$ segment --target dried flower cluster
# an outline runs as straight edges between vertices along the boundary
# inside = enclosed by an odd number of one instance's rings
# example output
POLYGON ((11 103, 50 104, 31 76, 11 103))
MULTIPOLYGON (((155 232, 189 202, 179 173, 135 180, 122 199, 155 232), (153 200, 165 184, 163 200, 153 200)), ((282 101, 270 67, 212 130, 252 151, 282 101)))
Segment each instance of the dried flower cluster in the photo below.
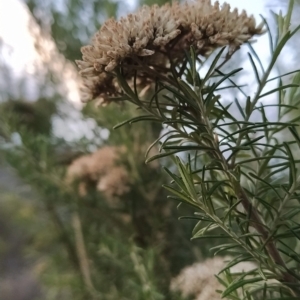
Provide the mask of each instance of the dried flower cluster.
POLYGON ((97 188, 97 190, 103 192, 108 199, 120 196, 129 191, 129 181, 128 174, 124 167, 117 164, 120 153, 125 150, 112 147, 106 146, 91 154, 83 156, 73 161, 67 170, 66 181, 71 184, 73 182, 78 181, 79 185, 79 193, 82 197, 87 194, 88 185, 91 184, 97 188))
POLYGON ((206 56, 220 46, 229 46, 229 53, 234 52, 243 43, 251 39, 253 35, 262 33, 263 23, 257 26, 253 16, 248 17, 245 11, 239 14, 237 8, 230 12, 230 5, 225 3, 221 8, 217 1, 213 6, 209 0, 197 0, 193 2, 167 4, 160 7, 156 5, 150 7, 145 5, 135 13, 122 18, 118 21, 111 19, 107 20, 93 38, 92 44, 82 48, 83 60, 77 62, 82 77, 83 77, 82 100, 86 101, 97 98, 101 102, 109 102, 109 98, 119 96, 121 92, 115 78, 111 73, 117 66, 122 66, 123 75, 129 82, 136 70, 141 83, 145 86, 144 80, 148 81, 159 73, 167 73, 170 68, 170 60, 180 63, 184 57, 184 51, 189 50, 190 46, 194 46, 196 54, 206 56))
MULTIPOLYGON (((195 300, 221 300, 221 295, 215 290, 223 290, 224 288, 218 281, 215 276, 215 274, 218 274, 222 268, 224 268, 226 264, 225 261, 231 259, 228 257, 215 257, 212 259, 208 259, 202 263, 196 263, 183 269, 180 273, 176 278, 172 279, 171 286, 171 291, 179 291, 183 297, 193 296, 195 300)), ((249 262, 245 262, 237 265, 231 268, 231 273, 246 272, 251 270, 255 268, 254 264, 249 262)))

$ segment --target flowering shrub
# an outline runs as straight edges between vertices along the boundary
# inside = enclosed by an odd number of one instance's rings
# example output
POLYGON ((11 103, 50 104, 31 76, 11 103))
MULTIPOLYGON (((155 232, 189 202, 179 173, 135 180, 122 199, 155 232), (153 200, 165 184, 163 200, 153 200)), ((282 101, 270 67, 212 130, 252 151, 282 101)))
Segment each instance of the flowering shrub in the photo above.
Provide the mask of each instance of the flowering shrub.
POLYGON ((212 249, 215 253, 228 252, 234 257, 221 271, 226 279, 219 277, 222 287, 222 297, 232 299, 300 299, 299 254, 296 250, 299 245, 299 195, 300 185, 297 168, 299 161, 295 159, 295 146, 300 145, 300 139, 297 129, 299 117, 290 121, 292 113, 297 113, 299 103, 297 99, 300 77, 298 71, 292 71, 287 74, 296 74, 289 83, 284 84, 282 79, 286 74, 269 78, 279 55, 289 39, 299 30, 289 30, 293 2, 291 1, 287 16, 275 15, 278 27, 276 35, 272 34, 266 21, 257 26, 253 17, 248 17, 244 11, 240 14, 225 3, 221 8, 217 1, 213 6, 210 1, 201 0, 182 4, 175 3, 171 5, 143 7, 137 12, 117 21, 112 19, 107 21, 95 35, 91 45, 82 48, 83 60, 77 62, 83 79, 82 100, 98 99, 102 105, 114 101, 131 101, 145 113, 119 125, 149 120, 163 124, 167 128, 150 147, 148 153, 155 143, 160 145, 160 153, 147 159, 148 162, 158 158, 170 157, 178 168, 164 168, 173 181, 164 187, 171 193, 171 198, 194 207, 196 215, 185 217, 197 221, 193 234, 193 239, 215 238, 220 244, 212 249), (234 75, 241 73, 242 69, 224 70, 223 66, 230 60, 238 63, 233 55, 243 43, 248 43, 250 50, 249 56, 256 84, 253 88, 254 96, 249 96, 235 81, 234 75), (269 34, 271 59, 265 67, 259 58, 259 54, 251 47, 251 37, 263 33, 266 28, 269 34), (261 101, 268 95, 277 96, 276 103, 271 104, 277 110, 277 118, 269 120, 265 111, 271 105, 261 101), (231 274, 230 269, 241 262, 255 262, 255 267, 249 271, 231 274), (238 97, 225 104, 222 91, 226 90, 231 96, 230 87, 239 90, 238 97), (269 82, 277 80, 277 87, 266 91, 269 82), (223 238, 231 239, 230 243, 222 243, 223 238), (219 52, 213 53, 218 47, 223 47, 219 52), (227 55, 223 56, 226 46, 228 50, 227 55), (260 115, 253 121, 253 114, 260 115), (212 53, 213 58, 206 59, 212 53))
POLYGON ((222 9, 217 1, 214 5, 210 5, 210 0, 200 0, 192 3, 188 2, 181 4, 175 3, 171 5, 167 4, 161 7, 155 5, 151 7, 143 6, 140 10, 117 21, 113 19, 107 20, 93 38, 92 45, 82 47, 83 61, 76 61, 80 69, 80 73, 83 77, 84 85, 82 89, 82 100, 98 99, 102 103, 106 103, 113 96, 118 97, 122 92, 114 76, 108 73, 115 70, 117 66, 122 66, 122 76, 127 79, 138 78, 139 85, 144 88, 147 83, 155 82, 158 73, 162 73, 166 76, 171 73, 173 64, 181 64, 185 59, 184 53, 193 45, 196 55, 209 55, 212 51, 221 46, 229 46, 229 55, 236 51, 241 44, 249 40, 253 35, 262 33, 263 22, 257 26, 254 17, 248 17, 244 10, 240 15, 237 9, 231 12, 229 4, 224 4, 222 9))

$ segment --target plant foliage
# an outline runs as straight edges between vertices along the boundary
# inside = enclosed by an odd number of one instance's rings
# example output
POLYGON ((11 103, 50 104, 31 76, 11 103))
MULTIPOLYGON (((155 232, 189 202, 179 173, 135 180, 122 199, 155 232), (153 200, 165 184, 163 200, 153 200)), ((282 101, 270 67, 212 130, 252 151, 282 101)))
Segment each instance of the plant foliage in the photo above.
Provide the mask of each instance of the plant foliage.
POLYGON ((299 251, 300 228, 299 219, 299 195, 300 189, 297 150, 300 145, 298 112, 300 75, 299 70, 271 78, 271 73, 283 49, 300 27, 290 30, 290 24, 293 2, 291 0, 287 16, 274 14, 278 25, 276 35, 272 34, 265 20, 270 42, 270 60, 265 67, 259 58, 259 54, 250 44, 248 54, 256 84, 253 95, 248 95, 235 81, 236 75, 243 72, 243 68, 222 71, 224 47, 208 62, 198 60, 192 47, 186 55, 186 62, 173 67, 173 73, 167 78, 157 73, 156 91, 152 97, 141 98, 136 91, 130 87, 122 77, 122 68, 116 75, 127 99, 142 109, 144 114, 128 121, 131 124, 150 120, 162 123, 168 130, 149 147, 159 144, 160 154, 147 158, 146 162, 165 157, 172 158, 176 171, 172 168, 164 168, 173 181, 163 186, 170 194, 170 198, 193 207, 195 211, 194 216, 183 218, 197 220, 192 239, 215 239, 220 244, 212 249, 214 254, 225 252, 229 253, 235 258, 219 273, 225 273, 224 289, 221 296, 230 299, 240 299, 235 295, 243 295, 241 299, 299 299, 300 294, 299 251), (256 268, 251 271, 229 275, 230 268, 244 261, 255 262, 256 268), (233 88, 239 91, 238 97, 227 102, 223 100, 224 96, 231 98, 233 88), (229 238, 230 242, 222 243, 223 238, 229 238), (293 76, 291 80, 285 81, 287 75, 293 76), (276 87, 270 87, 270 82, 276 82, 276 87), (278 100, 271 102, 269 98, 278 100))

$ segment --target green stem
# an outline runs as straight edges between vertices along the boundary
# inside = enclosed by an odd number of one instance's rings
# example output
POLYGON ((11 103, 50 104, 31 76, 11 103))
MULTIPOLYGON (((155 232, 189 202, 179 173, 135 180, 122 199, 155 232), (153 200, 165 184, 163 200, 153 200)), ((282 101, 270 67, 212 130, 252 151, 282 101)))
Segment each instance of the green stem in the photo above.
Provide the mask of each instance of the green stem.
MULTIPOLYGON (((250 217, 249 215, 251 225, 261 236, 262 243, 265 244, 265 247, 274 263, 282 268, 287 271, 280 270, 281 274, 281 278, 279 280, 289 286, 295 296, 300 296, 300 287, 297 287, 295 284, 299 283, 294 276, 291 275, 288 271, 288 269, 277 248, 273 240, 269 238, 269 233, 263 224, 262 220, 258 211, 252 204, 245 191, 241 185, 239 181, 235 180, 230 173, 230 168, 225 158, 221 152, 219 146, 217 142, 214 138, 214 133, 210 122, 205 111, 205 106, 202 104, 201 111, 202 109, 202 118, 210 136, 212 137, 211 141, 212 145, 216 150, 211 155, 217 155, 217 158, 222 161, 223 166, 228 178, 232 184, 232 186, 238 199, 240 199, 244 209, 247 212, 251 212, 250 217)), ((258 96, 262 89, 262 88, 257 92, 257 96, 254 98, 256 102, 253 102, 253 106, 258 100, 259 96, 258 96)), ((264 82, 266 81, 270 72, 269 69, 266 73, 268 75, 264 76, 264 82)), ((246 249, 251 255, 255 254, 246 247, 246 249)), ((202 98, 200 99, 200 103, 204 103, 202 98)), ((265 264, 268 269, 270 266, 265 264)))
MULTIPOLYGON (((273 68, 273 64, 270 64, 265 72, 266 73, 264 73, 259 85, 254 97, 250 105, 249 113, 246 116, 245 123, 243 124, 241 129, 245 129, 248 126, 247 123, 249 120, 252 114, 254 108, 258 101, 260 97, 260 95, 266 84, 269 76, 273 68)), ((236 143, 236 147, 239 147, 245 134, 247 133, 246 131, 242 131, 239 135, 239 136, 236 143)), ((234 166, 235 164, 236 155, 235 154, 232 158, 232 160, 231 165, 234 166)))

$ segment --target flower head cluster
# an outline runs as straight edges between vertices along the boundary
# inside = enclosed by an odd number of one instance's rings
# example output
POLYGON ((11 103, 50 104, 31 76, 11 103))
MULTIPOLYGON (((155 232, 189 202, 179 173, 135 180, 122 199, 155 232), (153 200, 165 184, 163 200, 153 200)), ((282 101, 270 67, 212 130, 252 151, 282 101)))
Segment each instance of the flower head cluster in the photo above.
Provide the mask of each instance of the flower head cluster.
POLYGON ((114 198, 122 195, 129 191, 129 182, 127 170, 122 166, 117 164, 120 155, 123 150, 113 147, 106 146, 91 154, 82 156, 72 162, 72 164, 67 168, 66 181, 70 183, 77 181, 79 182, 79 193, 82 197, 87 194, 87 190, 89 185, 95 186, 97 190, 103 192, 107 199, 108 200, 114 200, 114 198))
POLYGON ((212 5, 210 0, 197 0, 192 2, 167 4, 160 7, 158 5, 144 6, 135 13, 122 18, 118 21, 111 19, 107 20, 93 38, 91 45, 86 46, 81 49, 83 56, 82 61, 76 61, 83 79, 82 100, 86 101, 97 98, 102 102, 107 102, 110 97, 118 96, 121 92, 115 79, 110 72, 121 66, 123 74, 128 81, 138 71, 137 77, 151 78, 153 72, 168 72, 170 68, 170 60, 179 62, 183 59, 185 50, 189 50, 190 46, 194 46, 197 55, 206 56, 219 46, 229 46, 229 51, 233 52, 243 43, 251 39, 253 35, 262 33, 262 24, 257 26, 253 16, 248 16, 244 10, 239 14, 237 9, 231 11, 229 4, 225 4, 221 7, 217 1, 212 5))
MULTIPOLYGON (((183 297, 193 296, 195 300, 221 300, 221 295, 215 291, 224 289, 223 288, 214 275, 219 273, 221 269, 226 266, 225 260, 229 260, 229 257, 215 257, 212 259, 208 259, 201 263, 196 263, 183 269, 178 276, 171 280, 171 291, 179 291, 183 297)), ((251 270, 256 267, 253 263, 247 262, 242 262, 230 269, 231 273, 246 272, 251 270)))

